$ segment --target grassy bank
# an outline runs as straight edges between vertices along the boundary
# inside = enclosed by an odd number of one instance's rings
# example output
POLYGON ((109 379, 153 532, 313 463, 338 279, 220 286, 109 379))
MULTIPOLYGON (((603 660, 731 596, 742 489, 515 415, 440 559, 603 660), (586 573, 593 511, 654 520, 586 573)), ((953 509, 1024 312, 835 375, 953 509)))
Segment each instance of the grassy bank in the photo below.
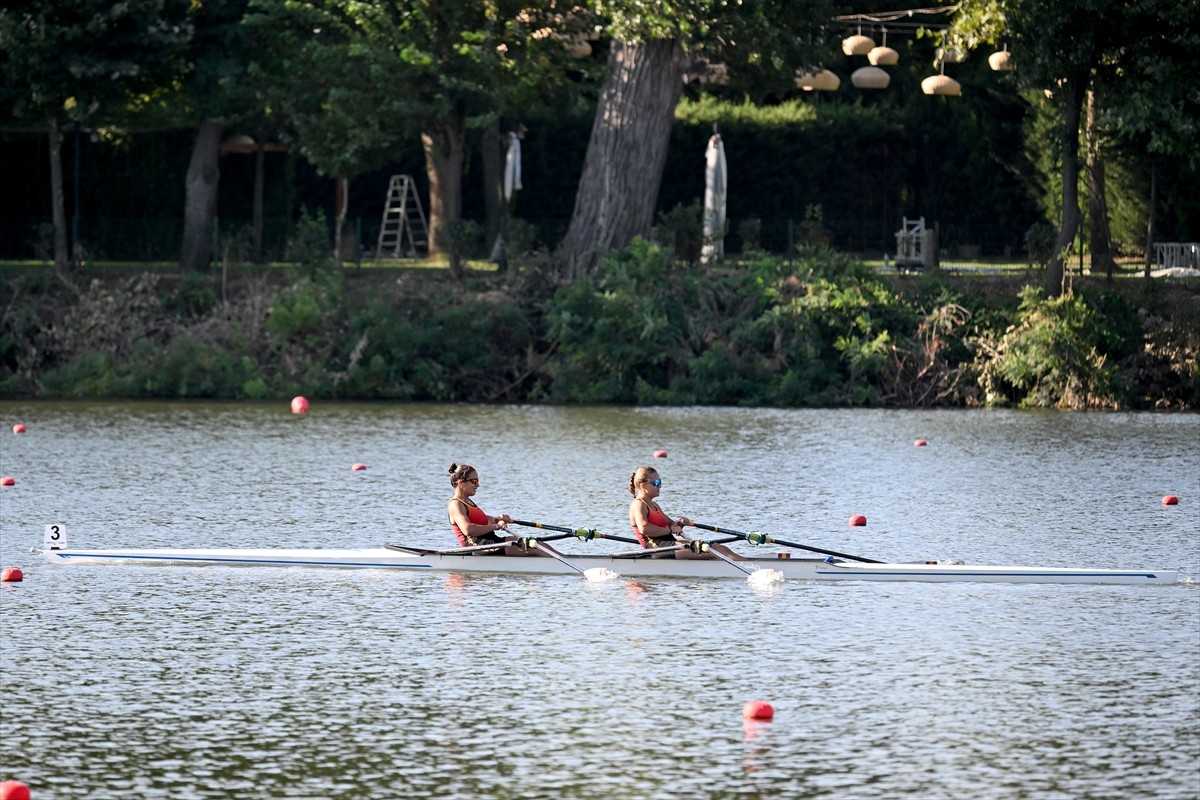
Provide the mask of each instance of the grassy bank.
POLYGON ((785 407, 829 405, 962 406, 1007 404, 1042 407, 1195 409, 1200 401, 1200 281, 1075 279, 1069 296, 1050 300, 1024 285, 1041 281, 1025 267, 906 275, 816 249, 787 260, 763 254, 708 270, 676 263, 661 249, 640 242, 607 258, 597 276, 561 286, 545 262, 517 264, 502 274, 492 264, 472 262, 459 281, 440 262, 371 264, 341 268, 320 259, 298 264, 230 265, 212 274, 180 276, 174 264, 92 264, 63 277, 42 263, 0 264, 0 396, 277 399, 301 392, 311 397, 508 402, 761 405, 785 407))

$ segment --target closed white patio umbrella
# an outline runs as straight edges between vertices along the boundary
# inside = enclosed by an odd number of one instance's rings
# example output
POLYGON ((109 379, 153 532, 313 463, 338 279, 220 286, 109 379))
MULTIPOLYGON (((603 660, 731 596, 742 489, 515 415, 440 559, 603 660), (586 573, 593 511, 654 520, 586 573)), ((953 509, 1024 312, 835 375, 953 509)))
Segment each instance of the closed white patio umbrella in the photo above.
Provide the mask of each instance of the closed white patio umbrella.
POLYGON ((525 129, 523 125, 519 125, 507 134, 506 156, 503 173, 503 199, 500 222, 500 229, 488 260, 499 265, 499 271, 504 272, 507 268, 507 253, 505 239, 512 198, 515 192, 522 189, 521 168, 521 146, 520 141, 525 129))
POLYGON ((701 254, 701 262, 706 264, 723 259, 724 252, 723 241, 726 226, 727 166, 723 143, 719 134, 715 133, 709 139, 706 151, 705 187, 703 221, 703 242, 701 254))

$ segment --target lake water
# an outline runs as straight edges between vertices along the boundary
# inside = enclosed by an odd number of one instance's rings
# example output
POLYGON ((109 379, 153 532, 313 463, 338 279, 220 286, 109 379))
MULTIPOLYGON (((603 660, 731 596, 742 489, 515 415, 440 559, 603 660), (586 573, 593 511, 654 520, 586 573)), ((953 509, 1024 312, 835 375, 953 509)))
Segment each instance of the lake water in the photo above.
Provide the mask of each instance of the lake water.
MULTIPOLYGON (((372 546, 387 540, 449 546, 447 463, 466 459, 480 471, 479 503, 489 512, 626 534, 627 479, 634 467, 653 461, 664 478, 662 505, 671 514, 883 560, 963 559, 969 563, 1176 569, 1200 578, 1200 416, 960 411, 633 409, 324 404, 297 418, 283 405, 24 403, 0 402, 0 472, 16 482, 0 491, 0 566, 22 568, 25 582, 0 584, 0 778, 27 782, 36 800, 259 798, 967 798, 977 799, 1200 798, 1200 590, 1195 583, 1156 587, 953 584, 785 584, 760 590, 739 579, 586 582, 575 576, 436 575, 404 571, 49 565, 30 553, 49 523, 65 524, 71 546, 372 546), (743 722, 742 705, 764 699, 777 710, 771 722, 743 722), (851 514, 865 514, 867 527, 848 527, 851 514)), ((562 545, 572 553, 612 546, 598 541, 562 545)))

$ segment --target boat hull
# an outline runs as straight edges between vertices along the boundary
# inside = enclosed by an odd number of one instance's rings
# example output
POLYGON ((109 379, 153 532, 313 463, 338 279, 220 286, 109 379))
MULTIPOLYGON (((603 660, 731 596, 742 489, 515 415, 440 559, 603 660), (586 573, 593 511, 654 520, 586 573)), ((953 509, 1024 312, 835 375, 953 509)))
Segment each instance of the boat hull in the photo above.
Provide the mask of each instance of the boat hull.
MULTIPOLYGON (((575 569, 553 558, 407 553, 387 547, 348 549, 278 549, 226 548, 204 549, 120 549, 108 550, 48 549, 40 552, 54 564, 127 564, 160 565, 355 568, 392 569, 418 571, 579 575, 575 569)), ((1168 570, 1126 570, 912 563, 908 564, 867 563, 809 558, 757 558, 739 562, 752 569, 778 569, 786 579, 809 581, 887 581, 1080 584, 1168 584, 1180 582, 1180 572, 1168 570)), ((626 558, 570 555, 566 558, 581 571, 601 567, 627 577, 745 578, 747 574, 722 560, 626 558)))

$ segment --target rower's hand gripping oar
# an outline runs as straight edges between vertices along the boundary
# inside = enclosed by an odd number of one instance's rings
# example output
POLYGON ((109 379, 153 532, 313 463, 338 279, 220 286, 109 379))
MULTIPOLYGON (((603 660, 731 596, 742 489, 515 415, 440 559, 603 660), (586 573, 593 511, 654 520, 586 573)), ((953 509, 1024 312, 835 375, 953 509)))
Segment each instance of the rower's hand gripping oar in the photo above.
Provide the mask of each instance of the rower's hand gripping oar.
POLYGON ((694 527, 714 532, 734 535, 743 538, 751 544, 756 545, 771 543, 813 552, 866 563, 884 563, 877 560, 804 545, 780 539, 758 532, 751 532, 747 533, 700 523, 693 523, 694 527))

